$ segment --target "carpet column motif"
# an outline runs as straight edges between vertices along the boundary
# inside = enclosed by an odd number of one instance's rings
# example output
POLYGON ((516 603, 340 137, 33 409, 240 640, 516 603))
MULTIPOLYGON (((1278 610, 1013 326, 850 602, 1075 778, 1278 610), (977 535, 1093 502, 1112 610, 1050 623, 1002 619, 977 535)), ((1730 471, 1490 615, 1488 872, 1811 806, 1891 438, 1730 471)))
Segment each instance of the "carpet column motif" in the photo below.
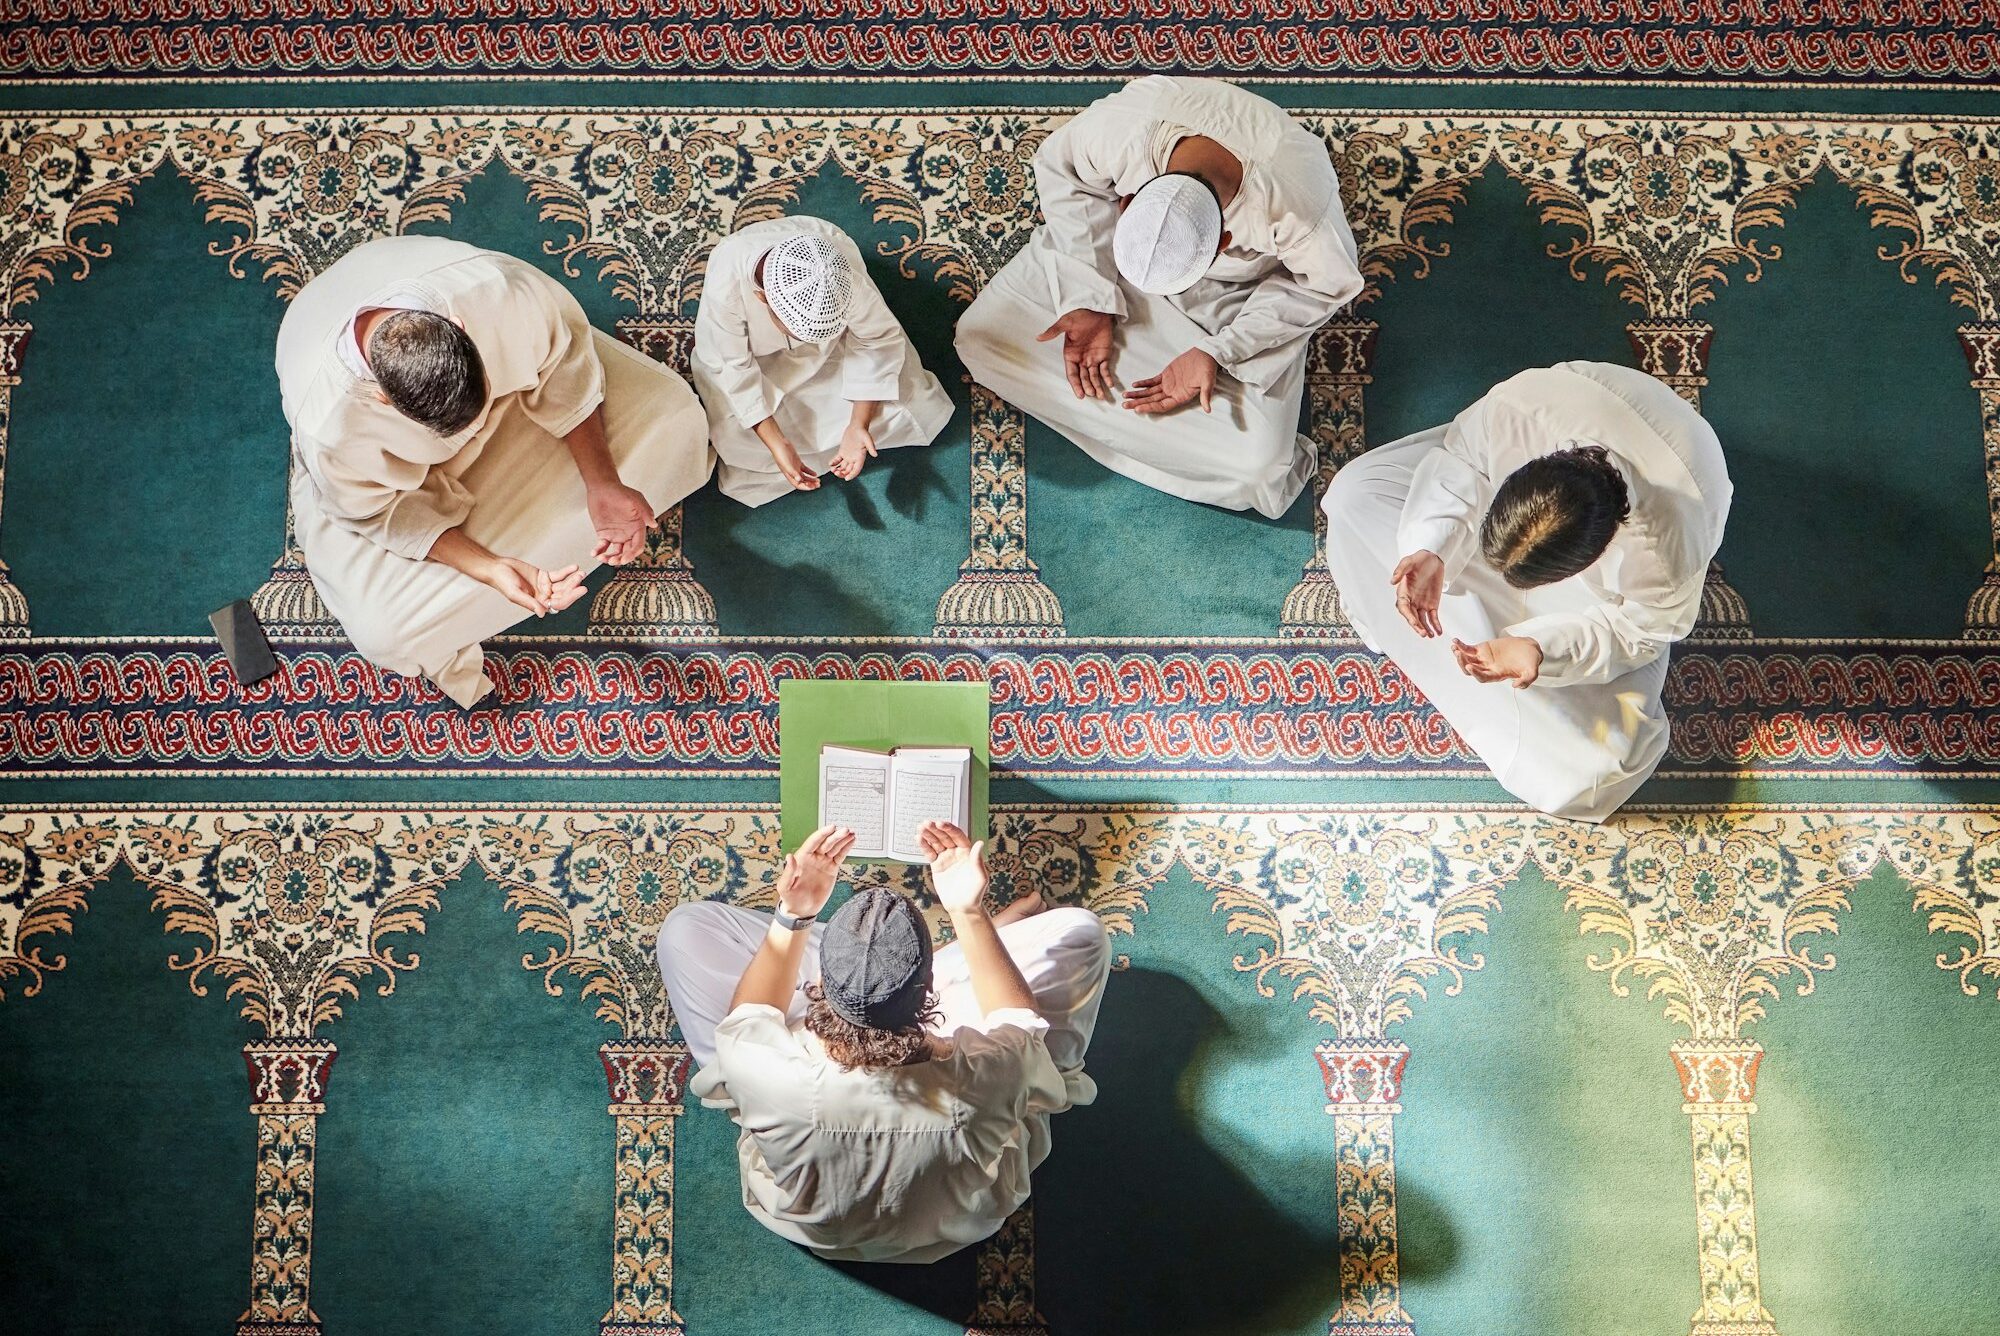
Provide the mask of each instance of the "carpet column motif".
POLYGON ((1394 1151, 1394 1117, 1402 1111, 1399 1093, 1410 1050, 1399 1041, 1338 1039, 1321 1043, 1316 1051, 1328 1095, 1327 1112, 1336 1119, 1335 1193, 1338 1263, 1339 1307, 1329 1323, 1329 1336, 1414 1336, 1415 1329, 1401 1304, 1394 1151))
POLYGON ((480 824, 478 861, 506 893, 505 906, 537 948, 521 958, 522 967, 540 974, 551 997, 564 994, 566 979, 619 1036, 600 1047, 616 1134, 612 1181, 614 1251, 610 1303, 601 1322, 601 1336, 678 1336, 683 1327, 673 1302, 675 1128, 691 1066, 687 1049, 672 1033, 672 1016, 654 951, 661 926, 675 905, 710 898, 762 908, 772 903, 782 858, 776 813, 654 811, 497 816, 480 824))
POLYGON ((685 1046, 673 1041, 643 1040, 606 1043, 600 1050, 610 1094, 609 1114, 615 1119, 616 1153, 613 1228, 612 1302, 600 1325, 601 1336, 682 1336, 683 1322, 672 1306, 675 1121, 680 1115, 691 1060, 685 1046))
MULTIPOLYGON (((13 390, 19 386, 22 362, 31 334, 31 326, 24 322, 0 321, 0 494, 4 494, 13 390)), ((12 579, 4 560, 0 560, 0 638, 19 638, 29 635, 29 611, 25 597, 12 579)))
POLYGON ((276 1039, 245 1044, 244 1053, 252 1088, 250 1111, 258 1120, 249 1306, 237 1323, 237 1336, 320 1336, 321 1322, 311 1306, 310 1280, 314 1215, 317 1117, 325 1111, 325 1091, 337 1050, 327 1041, 276 1039))
POLYGON ((1312 484, 1313 547, 1298 583, 1287 595, 1280 616, 1279 634, 1290 638, 1343 634, 1349 632, 1326 561, 1327 518, 1319 504, 1336 470, 1366 449, 1364 389, 1370 382, 1379 326, 1374 322, 1341 315, 1322 328, 1311 341, 1306 374, 1306 389, 1311 436, 1317 449, 1318 465, 1312 484))
POLYGON ((288 488, 281 555, 273 565, 269 578, 253 592, 249 600, 261 624, 271 634, 343 638, 345 633, 323 604, 307 570, 296 536, 295 521, 288 488))
MULTIPOLYGON (((93 125, 75 122, 59 127, 39 120, 10 118, 0 123, 0 216, 8 229, 0 240, 0 496, 4 494, 9 455, 13 391, 19 387, 23 361, 32 332, 25 310, 61 272, 80 282, 112 251, 101 233, 117 223, 119 209, 132 204, 132 182, 151 174, 164 159, 164 135, 147 138, 102 131, 87 143, 93 125)), ((4 563, 0 561, 0 640, 23 638, 30 634, 28 604, 4 563)))
POLYGON ((1645 981, 1647 999, 1664 1001, 1667 1019, 1686 1028, 1689 1037, 1670 1049, 1691 1126, 1700 1293, 1690 1336, 1776 1336, 1760 1294, 1749 1124, 1762 1048, 1742 1035, 1788 977, 1801 997, 1812 993, 1818 975, 1836 962, 1811 939, 1835 933, 1849 905, 1848 888, 1872 869, 1880 856, 1878 836, 1865 818, 1768 812, 1664 815, 1626 814, 1599 828, 1550 821, 1535 831, 1533 857, 1544 874, 1566 891, 1565 908, 1580 915, 1579 931, 1611 938, 1609 955, 1590 954, 1588 968, 1607 975, 1614 994, 1626 996, 1634 979, 1645 981))
POLYGON ((1884 819, 1884 854, 1913 892, 1913 912, 1925 914, 1927 931, 1964 938, 1954 954, 1941 950, 1934 959, 1939 969, 1956 976, 1961 994, 1976 998, 1984 985, 2000 985, 2000 817, 1991 811, 1975 810, 1949 813, 1908 813, 1884 819))
MULTIPOLYGON (((716 607, 712 595, 698 582, 692 562, 685 556, 683 506, 677 503, 660 516, 659 528, 648 533, 645 550, 632 563, 618 570, 591 601, 588 628, 591 633, 637 638, 711 636, 718 633, 716 607)), ((679 317, 620 317, 615 324, 618 337, 673 371, 684 380, 689 379, 693 340, 693 321, 679 317)))
POLYGON ((1983 122, 1839 127, 1827 132, 1825 158, 1837 176, 1852 187, 1871 227, 1888 237, 1876 249, 1880 259, 1895 264, 1906 282, 1948 290, 1951 303, 1973 316, 1958 332, 1979 406, 1994 552, 1967 607, 1967 639, 2000 640, 2000 123, 1983 122))
POLYGON ((981 1245, 975 1263, 979 1299, 965 1336, 1048 1336, 1048 1324, 1037 1308, 1035 1288, 1035 1225, 1034 1206, 1032 1198, 1010 1215, 996 1234, 981 1245))
POLYGON ((1045 584, 1028 552, 1027 523, 1026 431, 1023 416, 983 386, 971 386, 972 419, 970 453, 971 492, 969 553, 953 585, 939 598, 934 634, 949 637, 1054 637, 1064 634, 1062 605, 1056 594, 1045 584))
POLYGON ((1400 1300, 1393 1124, 1409 1050, 1386 1031, 1410 1017, 1415 1001, 1428 997, 1427 981, 1443 976, 1446 997, 1460 992, 1466 973, 1483 967, 1483 955, 1462 953, 1465 938, 1485 933, 1501 887, 1516 874, 1527 851, 1525 819, 1359 811, 1190 820, 1182 837, 1183 856, 1196 880, 1214 892, 1213 911, 1227 911, 1226 931, 1257 945, 1234 959, 1235 968, 1254 975, 1259 994, 1275 998, 1281 980, 1291 1001, 1311 998, 1311 1017, 1337 1031, 1315 1049, 1335 1126, 1338 1305, 1329 1323, 1330 1336, 1413 1336, 1414 1327, 1400 1300))
MULTIPOLYGON (((1714 327, 1692 317, 1737 270, 1752 282, 1781 251, 1760 236, 1779 226, 1820 161, 1814 138, 1748 121, 1700 126, 1648 119, 1636 122, 1584 121, 1508 126, 1499 133, 1499 156, 1506 169, 1525 184, 1542 220, 1567 234, 1547 249, 1579 278, 1598 268, 1624 299, 1647 313, 1626 330, 1643 368, 1662 379, 1698 410, 1714 327)), ((1697 632, 1710 637, 1747 638, 1751 633, 1745 604, 1712 562, 1704 585, 1697 632)))
POLYGON ((371 979, 377 994, 391 994, 399 974, 417 967, 420 957, 403 949, 437 907, 436 888, 463 870, 464 825, 409 815, 400 818, 322 811, 177 814, 131 818, 125 832, 125 857, 141 881, 154 889, 153 906, 182 945, 169 960, 199 996, 218 983, 265 1036, 243 1049, 252 1087, 251 1112, 258 1118, 250 1299, 238 1325, 239 1336, 318 1336, 320 1325, 310 1306, 316 1134, 336 1047, 316 1033, 342 1016, 344 1006, 371 979))
POLYGON ((1982 321, 1961 326, 1958 332, 1970 368, 1972 388, 1977 395, 1985 457, 1985 481, 1994 540, 1994 555, 1989 561, 1981 584, 1969 601, 1966 619, 1966 638, 1976 640, 2000 640, 2000 322, 1982 321))
POLYGON ((1669 1048, 1691 1122, 1701 1304, 1691 1324, 1691 1336, 1778 1336, 1776 1327, 1762 1303, 1758 1271, 1750 1140, 1756 1078, 1764 1053, 1756 1042, 1685 1041, 1669 1048))

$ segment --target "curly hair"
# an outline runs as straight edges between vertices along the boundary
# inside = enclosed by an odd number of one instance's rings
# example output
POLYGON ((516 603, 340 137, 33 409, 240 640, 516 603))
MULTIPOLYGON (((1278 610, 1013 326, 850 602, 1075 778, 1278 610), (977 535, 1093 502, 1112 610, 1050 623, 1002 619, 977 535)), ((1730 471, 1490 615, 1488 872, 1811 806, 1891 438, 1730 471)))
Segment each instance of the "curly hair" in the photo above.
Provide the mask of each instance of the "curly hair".
POLYGON ((819 985, 813 982, 804 989, 810 1004, 803 1024, 822 1043, 831 1059, 844 1070, 879 1070, 928 1061, 932 1057, 931 1037, 926 1028, 942 1019, 935 994, 928 995, 915 1025, 894 1029, 877 1029, 858 1025, 836 1014, 826 1001, 819 985))
POLYGON ((1487 562, 1496 567, 1511 586, 1524 589, 1550 584, 1580 573, 1599 559, 1631 511, 1626 483, 1602 446, 1588 445, 1561 450, 1530 461, 1509 475, 1498 489, 1481 528, 1481 548, 1487 562))

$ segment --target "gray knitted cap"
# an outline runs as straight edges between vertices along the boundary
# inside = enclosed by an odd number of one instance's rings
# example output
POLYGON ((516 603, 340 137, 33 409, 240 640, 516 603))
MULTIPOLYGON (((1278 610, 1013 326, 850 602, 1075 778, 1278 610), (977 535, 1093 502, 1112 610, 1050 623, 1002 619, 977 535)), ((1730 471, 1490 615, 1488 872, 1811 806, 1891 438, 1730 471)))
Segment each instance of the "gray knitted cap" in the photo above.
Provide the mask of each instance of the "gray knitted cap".
POLYGON ((916 905, 896 891, 877 888, 856 893, 829 920, 820 945, 821 990, 831 1010, 851 1023, 875 1029, 902 1029, 916 1025, 930 989, 932 977, 932 948, 928 927, 916 905))

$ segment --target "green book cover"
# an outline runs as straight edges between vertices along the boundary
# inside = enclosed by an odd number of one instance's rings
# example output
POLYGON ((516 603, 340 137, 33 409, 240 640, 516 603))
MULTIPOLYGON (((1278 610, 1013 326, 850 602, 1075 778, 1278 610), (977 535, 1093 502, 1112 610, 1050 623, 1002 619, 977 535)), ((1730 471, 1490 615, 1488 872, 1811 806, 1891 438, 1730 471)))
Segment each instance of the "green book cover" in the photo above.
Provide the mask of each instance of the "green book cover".
POLYGON ((987 838, 990 755, 989 689, 985 683, 943 683, 786 679, 780 683, 780 794, 782 814, 782 848, 791 852, 818 824, 819 752, 827 743, 885 752, 897 747, 968 747, 972 752, 970 795, 971 836, 976 840, 987 838))

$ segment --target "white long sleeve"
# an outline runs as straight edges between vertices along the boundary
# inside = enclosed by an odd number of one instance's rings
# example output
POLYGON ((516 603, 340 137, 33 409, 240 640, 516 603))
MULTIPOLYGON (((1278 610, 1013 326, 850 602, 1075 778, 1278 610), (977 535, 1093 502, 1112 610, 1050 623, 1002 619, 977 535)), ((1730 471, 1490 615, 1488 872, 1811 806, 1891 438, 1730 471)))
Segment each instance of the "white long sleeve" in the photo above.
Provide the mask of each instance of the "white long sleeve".
POLYGON ((1053 307, 1058 316, 1077 310, 1093 310, 1123 318, 1129 311, 1116 279, 1113 240, 1118 219, 1121 178, 1153 175, 1152 164, 1144 156, 1150 136, 1144 123, 1115 106, 1101 101, 1079 114, 1054 132, 1034 154, 1033 168, 1044 224, 1044 259, 1053 307))
POLYGON ((903 330, 867 271, 857 246, 843 235, 838 242, 847 251, 854 282, 847 326, 841 337, 841 371, 843 396, 851 402, 894 402, 908 342, 903 330))
POLYGON ((1732 491, 1719 447, 1708 425, 1668 387, 1639 371, 1615 365, 1575 362, 1522 373, 1500 385, 1452 421, 1441 448, 1431 451, 1416 469, 1397 533, 1399 556, 1428 548, 1444 560, 1448 585, 1457 581, 1469 562, 1482 561, 1477 534, 1496 491, 1512 472, 1534 459, 1588 442, 1604 446, 1626 481, 1631 515, 1596 562, 1575 578, 1590 597, 1586 606, 1529 617, 1506 628, 1506 634, 1536 639, 1544 654, 1538 682, 1552 686, 1606 683, 1652 661, 1694 627, 1708 564, 1719 545, 1732 491))
POLYGON ((721 390, 732 414, 745 429, 751 429, 774 414, 780 396, 761 373, 751 347, 748 314, 740 302, 731 255, 721 246, 711 255, 705 276, 703 295, 697 312, 692 357, 706 373, 706 379, 721 390))
POLYGON ((1698 612, 1704 580, 1697 576, 1670 602, 1640 603, 1615 597, 1583 611, 1545 614, 1506 627, 1506 634, 1534 639, 1544 652, 1539 680, 1555 686, 1606 683, 1654 660, 1691 630, 1698 612))
POLYGON ((1443 561, 1446 586, 1451 587, 1478 552, 1478 532, 1499 480, 1491 475, 1488 454, 1478 446, 1483 437, 1482 416, 1488 401, 1483 399, 1460 414, 1447 428, 1443 446, 1427 454, 1416 470, 1397 531, 1399 558, 1428 549, 1443 561))
POLYGON ((1261 388, 1275 382, 1297 361, 1299 341, 1310 336, 1362 290, 1353 241, 1337 193, 1322 216, 1299 228, 1284 222, 1277 230, 1278 258, 1283 267, 1265 276, 1227 325, 1198 344, 1239 380, 1261 388))

